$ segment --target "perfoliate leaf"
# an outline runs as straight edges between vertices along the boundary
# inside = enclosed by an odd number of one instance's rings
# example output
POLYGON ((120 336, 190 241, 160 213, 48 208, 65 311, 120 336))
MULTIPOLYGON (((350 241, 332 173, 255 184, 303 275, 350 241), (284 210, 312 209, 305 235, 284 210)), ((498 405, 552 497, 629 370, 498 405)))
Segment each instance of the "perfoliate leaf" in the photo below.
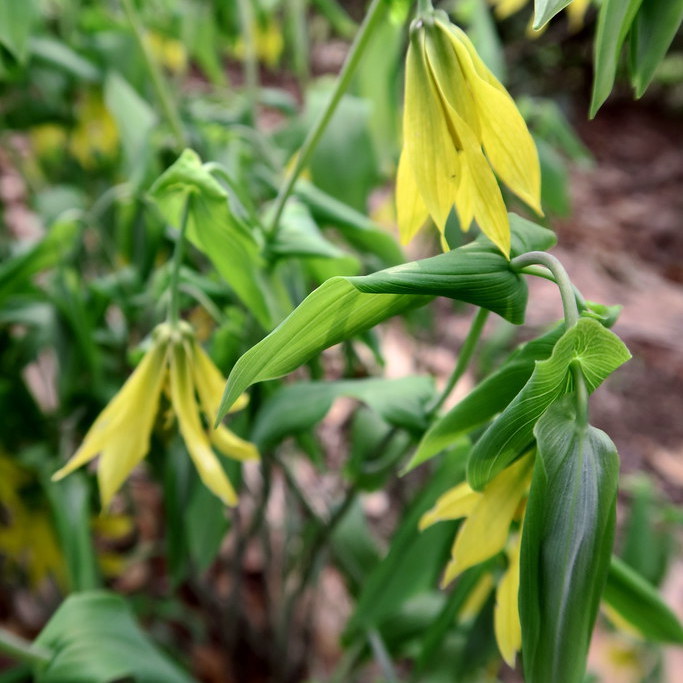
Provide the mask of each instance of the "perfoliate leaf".
POLYGON ((156 649, 152 642, 136 623, 127 605, 120 596, 104 591, 90 591, 72 595, 62 604, 36 639, 35 644, 54 652, 52 660, 45 665, 38 665, 35 672, 36 683, 108 683, 114 680, 132 680, 142 683, 156 683, 161 680, 170 683, 192 683, 192 679, 156 649))
POLYGON ((468 481, 474 489, 481 490, 494 476, 527 450, 533 439, 534 425, 549 406, 564 394, 572 390, 573 382, 571 370, 572 364, 579 364, 590 393, 610 374, 630 358, 630 354, 621 340, 595 320, 582 317, 577 324, 566 332, 555 345, 551 356, 547 360, 537 361, 534 371, 527 383, 503 412, 489 427, 475 445, 468 463, 468 481))
POLYGON ((642 3, 631 28, 630 43, 630 64, 631 80, 638 98, 643 95, 654 75, 657 67, 664 57, 683 21, 683 0, 650 0, 642 3))
POLYGON ((403 472, 409 471, 436 455, 459 437, 484 424, 507 406, 522 388, 532 374, 536 361, 548 358, 551 354, 554 346, 563 333, 564 327, 560 325, 541 337, 520 346, 507 360, 503 366, 480 383, 462 400, 448 412, 433 423, 422 439, 414 455, 403 472))
POLYGON ((537 30, 541 28, 551 19, 564 8, 571 4, 572 0, 535 0, 534 7, 534 12, 533 29, 537 30))
POLYGON ((322 419, 330 409, 334 400, 342 396, 354 398, 365 403, 390 424, 415 430, 424 428, 427 405, 434 397, 434 384, 431 377, 421 376, 411 376, 398 379, 384 379, 376 378, 328 382, 304 382, 282 387, 260 409, 251 434, 251 440, 264 450, 285 436, 309 429, 322 419))
POLYGON ((604 601, 641 634, 647 641, 674 643, 683 644, 683 627, 677 617, 664 602, 654 587, 639 574, 632 569, 616 556, 612 556, 609 572, 603 595, 604 601))
POLYGON ((438 294, 487 308, 513 322, 520 323, 523 319, 527 295, 525 280, 510 269, 508 262, 494 247, 476 242, 442 255, 394 267, 365 276, 332 278, 311 293, 273 332, 242 356, 231 371, 219 413, 220 417, 240 394, 253 383, 279 377, 295 369, 317 353, 412 307, 424 304, 438 294))
POLYGON ((179 229, 186 203, 190 202, 188 217, 187 236, 194 246, 206 254, 220 274, 254 315, 263 327, 269 330, 271 318, 265 296, 266 287, 260 276, 261 258, 259 246, 253 234, 231 210, 227 192, 202 163, 195 151, 186 149, 174 164, 159 177, 150 190, 150 196, 167 222, 179 229))
POLYGON ((643 0, 604 0, 599 11, 594 49, 594 79, 592 96, 590 108, 590 117, 593 118, 612 90, 622 46, 643 0))
POLYGON ((619 462, 615 446, 605 433, 589 425, 577 423, 574 394, 563 398, 548 409, 536 426, 537 454, 522 535, 520 595, 519 599, 525 679, 527 683, 580 683, 583 679, 588 648, 602 593, 607 578, 614 535, 619 462))

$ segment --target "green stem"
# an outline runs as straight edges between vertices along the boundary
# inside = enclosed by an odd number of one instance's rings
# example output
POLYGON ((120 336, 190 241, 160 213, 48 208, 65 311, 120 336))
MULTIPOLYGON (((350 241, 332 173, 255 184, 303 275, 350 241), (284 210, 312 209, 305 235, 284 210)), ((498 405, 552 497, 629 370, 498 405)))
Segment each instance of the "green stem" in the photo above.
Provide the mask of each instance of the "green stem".
POLYGON ((175 139, 176 147, 182 150, 186 145, 186 140, 178 112, 171 97, 167 84, 159 67, 155 61, 145 37, 141 20, 133 0, 121 0, 123 8, 136 40, 143 55, 144 62, 160 105, 168 124, 175 139))
MULTIPOLYGON (((547 280, 556 284, 555 276, 546 268, 542 266, 532 265, 524 268, 517 272, 529 275, 532 275, 547 280)), ((577 305, 580 311, 587 309, 586 301, 579 289, 573 284, 572 284, 577 305)))
POLYGON ((32 664, 46 664, 52 659, 53 653, 49 650, 22 638, 4 629, 0 629, 0 651, 11 658, 32 664))
POLYGON ((244 40, 245 49, 244 58, 244 82, 249 108, 249 116, 252 126, 256 120, 256 113, 258 97, 259 83, 259 76, 258 57, 256 51, 256 43, 254 31, 254 18, 253 13, 252 0, 238 0, 241 29, 244 40))
POLYGON ((350 49, 329 100, 313 127, 309 132, 298 154, 294 167, 287 177, 276 199, 273 217, 269 232, 272 237, 277 233, 279 223, 286 201, 290 195, 300 174, 309 161, 312 154, 350 83, 355 71, 375 29, 380 25, 388 6, 387 0, 372 0, 364 19, 350 49))
POLYGON ((429 14, 433 11, 433 6, 431 0, 418 0, 418 15, 422 15, 429 14))
POLYGON ((564 267, 557 258, 545 252, 537 251, 532 251, 514 258, 510 263, 511 267, 518 272, 529 266, 536 265, 540 265, 544 266, 550 270, 560 291, 562 302, 566 327, 569 328, 573 326, 578 322, 579 316, 574 288, 564 267))
POLYGON ((170 324, 176 326, 180 318, 180 272, 182 261, 185 237, 191 203, 191 195, 187 200, 183 209, 180 228, 175 247, 173 257, 170 287, 171 296, 168 314, 168 320, 170 324))
POLYGON ((367 638, 371 648, 375 660, 379 666, 385 679, 389 683, 397 683, 398 679, 391 660, 391 656, 388 651, 381 635, 377 629, 370 629, 367 633, 367 638))
POLYGON ((439 411, 455 387, 466 371, 472 356, 480 337, 489 314, 488 309, 480 308, 477 312, 458 356, 458 360, 445 388, 429 412, 433 415, 439 411))

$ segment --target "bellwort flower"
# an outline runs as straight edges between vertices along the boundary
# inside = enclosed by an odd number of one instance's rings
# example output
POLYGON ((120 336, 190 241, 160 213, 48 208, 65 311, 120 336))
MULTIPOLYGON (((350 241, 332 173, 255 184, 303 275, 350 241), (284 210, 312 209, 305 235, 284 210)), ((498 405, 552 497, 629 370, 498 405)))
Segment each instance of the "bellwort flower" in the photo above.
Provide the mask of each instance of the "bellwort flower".
POLYGON ((475 491, 465 482, 449 490, 438 499, 434 507, 422 516, 419 528, 424 529, 440 521, 466 518, 460 527, 452 547, 451 558, 446 568, 442 583, 444 587, 450 583, 463 571, 489 559, 505 549, 509 564, 496 589, 496 604, 494 612, 494 630, 498 647, 505 661, 513 667, 516 653, 521 647, 521 626, 518 609, 520 538, 520 534, 514 534, 510 540, 510 528, 513 521, 518 519, 523 508, 531 479, 533 458, 529 453, 501 472, 480 492, 475 491))
POLYGON ((468 230, 473 219, 505 255, 509 257, 510 231, 506 209, 496 176, 535 211, 540 214, 540 166, 535 144, 512 98, 483 62, 465 32, 450 23, 444 12, 432 11, 413 22, 406 63, 403 130, 403 148, 397 172, 397 212, 400 236, 403 243, 409 242, 430 215, 443 237, 448 213, 454 206, 463 230, 468 230))
MULTIPOLYGON (((226 456, 242 461, 258 459, 258 451, 254 445, 238 437, 223 425, 214 430, 211 426, 223 393, 224 377, 198 343, 190 325, 182 321, 175 325, 163 323, 154 330, 152 346, 133 373, 92 425, 79 449, 66 465, 53 475, 53 480, 58 480, 100 455, 98 466, 98 480, 103 507, 108 506, 116 492, 135 467, 148 453, 151 433, 156 420, 162 395, 166 393, 183 439, 203 483, 228 506, 237 504, 237 496, 211 445, 226 456)), ((244 408, 247 396, 243 396, 231 407, 231 412, 244 408)))

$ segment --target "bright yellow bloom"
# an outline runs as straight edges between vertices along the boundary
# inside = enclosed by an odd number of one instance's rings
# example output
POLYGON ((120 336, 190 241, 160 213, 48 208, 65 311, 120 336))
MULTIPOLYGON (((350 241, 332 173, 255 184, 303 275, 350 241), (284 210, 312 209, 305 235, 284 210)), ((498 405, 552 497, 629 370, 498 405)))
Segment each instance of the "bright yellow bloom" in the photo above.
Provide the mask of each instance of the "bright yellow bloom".
MULTIPOLYGON (((216 430, 210 428, 222 396, 225 381, 221 373, 197 342, 191 327, 182 321, 176 328, 165 322, 154 330, 152 346, 128 380, 99 416, 86 435, 80 448, 67 464, 52 477, 57 481, 99 455, 98 479, 102 504, 106 507, 129 474, 148 452, 150 437, 156 418, 163 389, 167 387, 172 411, 176 415, 180 431, 190 455, 204 484, 227 505, 235 505, 238 497, 212 449, 212 444, 226 456, 243 461, 259 458, 255 445, 241 439, 221 424, 216 430)), ((232 408, 231 412, 243 408, 247 398, 243 395, 232 408)))
MULTIPOLYGON (((283 32, 280 26, 274 20, 269 19, 264 22, 254 21, 252 25, 255 52, 258 59, 271 69, 278 65, 284 46, 283 32)), ((245 59, 246 51, 244 39, 240 36, 233 47, 232 51, 235 57, 241 60, 245 59)))
POLYGON ((536 147, 523 119, 510 95, 485 65, 464 32, 450 23, 443 12, 435 12, 432 16, 417 21, 413 26, 406 64, 405 95, 403 130, 404 145, 397 173, 397 211, 400 235, 403 243, 410 241, 430 214, 443 236, 448 215, 454 205, 462 230, 468 230, 473 219, 507 257, 510 247, 510 229, 505 205, 494 173, 518 196, 540 214, 540 167, 536 147))
POLYGON ((174 74, 183 74, 187 69, 187 53, 183 43, 176 39, 167 37, 155 32, 150 32, 144 37, 156 61, 160 63, 170 72, 174 74))
POLYGON ((496 591, 496 605, 494 615, 494 629, 498 647, 505 661, 513 667, 516 652, 521 648, 521 626, 518 609, 520 536, 508 543, 511 524, 518 516, 527 494, 531 479, 533 459, 531 455, 526 455, 504 470, 491 481, 482 492, 476 492, 465 482, 453 488, 440 497, 433 508, 424 515, 420 521, 421 530, 437 522, 466 517, 456 536, 442 583, 443 588, 452 581, 463 571, 489 559, 507 548, 508 567, 498 584, 496 591))

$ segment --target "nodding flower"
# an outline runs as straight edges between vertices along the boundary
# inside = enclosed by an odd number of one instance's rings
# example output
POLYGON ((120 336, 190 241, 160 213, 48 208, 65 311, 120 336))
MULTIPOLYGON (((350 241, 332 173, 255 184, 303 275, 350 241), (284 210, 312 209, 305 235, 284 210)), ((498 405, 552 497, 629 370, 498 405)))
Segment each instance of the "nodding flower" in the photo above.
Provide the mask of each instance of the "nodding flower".
MULTIPOLYGON (((172 413, 176 416, 180 433, 204 485, 229 506, 236 505, 238 498, 212 447, 228 457, 242 461, 258 459, 259 455, 255 445, 241 439, 223 425, 214 430, 211 426, 223 393, 224 377, 198 343, 190 325, 182 321, 176 325, 164 323, 155 328, 151 347, 133 373, 91 426, 78 450, 65 466, 53 475, 53 480, 58 480, 100 455, 98 466, 98 480, 103 507, 107 507, 123 482, 148 453, 151 434, 156 420, 162 395, 167 395, 172 413)), ((247 397, 243 394, 232 407, 230 413, 246 406, 247 397)))
POLYGON ((445 248, 444 229, 451 208, 455 208, 462 230, 467 231, 473 219, 504 255, 509 256, 510 231, 506 208, 496 176, 515 194, 538 213, 542 213, 540 202, 540 165, 535 144, 512 98, 483 62, 465 32, 450 23, 443 12, 433 11, 413 22, 406 63, 403 128, 403 148, 398 167, 396 192, 399 229, 402 243, 409 242, 430 215, 441 233, 445 248))

